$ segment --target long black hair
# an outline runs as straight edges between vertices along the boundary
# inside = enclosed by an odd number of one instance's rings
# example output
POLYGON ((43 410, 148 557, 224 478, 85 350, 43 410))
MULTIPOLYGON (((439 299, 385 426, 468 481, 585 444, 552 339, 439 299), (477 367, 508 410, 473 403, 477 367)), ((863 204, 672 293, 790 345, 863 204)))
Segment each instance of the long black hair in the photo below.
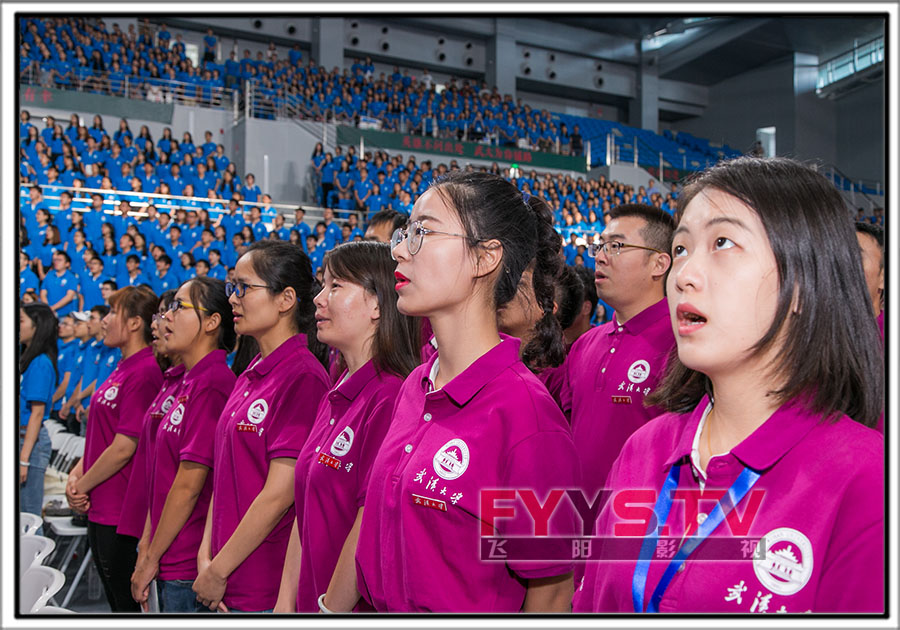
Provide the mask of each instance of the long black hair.
POLYGON ((379 309, 379 318, 372 343, 372 358, 377 369, 395 374, 404 378, 420 364, 421 334, 421 318, 404 315, 397 308, 398 294, 394 288, 396 263, 391 256, 390 245, 386 243, 361 241, 342 244, 324 255, 323 265, 335 278, 360 285, 370 294, 376 296, 379 309))
POLYGON ((50 358, 57 380, 59 375, 57 366, 58 350, 57 342, 58 338, 58 321, 54 311, 47 305, 40 302, 23 305, 22 310, 31 320, 35 327, 35 332, 30 342, 22 348, 19 363, 20 374, 24 374, 32 361, 43 353, 50 358))
MULTIPOLYGON (((316 333, 314 296, 322 289, 313 276, 311 261, 299 245, 292 244, 286 241, 263 239, 252 244, 242 256, 251 256, 252 268, 268 287, 271 294, 279 293, 289 287, 293 288, 297 296, 297 303, 292 310, 296 332, 306 335, 309 349, 323 365, 327 368, 328 350, 326 345, 318 341, 316 333)), ((242 345, 246 340, 253 339, 247 336, 242 336, 242 345)))
POLYGON ((559 237, 553 227, 553 216, 547 204, 537 197, 522 195, 516 187, 499 176, 481 172, 467 172, 459 170, 437 179, 432 186, 448 205, 456 209, 467 236, 467 245, 472 247, 489 240, 497 240, 502 244, 503 254, 493 293, 494 307, 498 308, 515 298, 523 271, 533 264, 533 286, 536 302, 543 312, 534 329, 534 333, 522 352, 522 361, 532 369, 559 366, 565 358, 565 347, 559 322, 553 313, 555 285, 562 265, 559 254, 561 246, 559 237))

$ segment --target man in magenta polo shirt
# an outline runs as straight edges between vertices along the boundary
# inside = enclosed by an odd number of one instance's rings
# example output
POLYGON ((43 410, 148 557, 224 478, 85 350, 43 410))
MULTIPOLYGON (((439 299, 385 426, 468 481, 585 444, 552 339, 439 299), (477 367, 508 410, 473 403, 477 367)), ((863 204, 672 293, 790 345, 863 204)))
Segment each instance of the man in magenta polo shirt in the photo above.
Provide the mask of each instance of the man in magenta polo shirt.
POLYGON ((569 418, 582 472, 582 489, 589 504, 604 484, 612 464, 629 436, 649 420, 661 413, 657 408, 645 408, 643 401, 660 380, 669 352, 675 343, 664 293, 665 280, 671 264, 670 252, 674 221, 667 213, 653 207, 639 204, 624 204, 610 211, 607 227, 590 251, 596 262, 595 281, 598 297, 616 310, 613 319, 605 325, 589 330, 574 343, 566 361, 566 372, 560 395, 563 411, 569 418))

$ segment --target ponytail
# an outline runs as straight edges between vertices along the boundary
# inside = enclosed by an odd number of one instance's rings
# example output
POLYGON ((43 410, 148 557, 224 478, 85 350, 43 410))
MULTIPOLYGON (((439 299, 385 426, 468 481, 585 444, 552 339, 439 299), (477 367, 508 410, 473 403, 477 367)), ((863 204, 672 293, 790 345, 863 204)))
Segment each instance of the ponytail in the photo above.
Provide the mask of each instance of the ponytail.
POLYGON ((549 207, 539 198, 530 196, 524 204, 531 210, 536 220, 537 234, 536 253, 534 261, 533 286, 536 304, 541 308, 543 314, 534 327, 534 332, 522 353, 523 362, 530 368, 534 370, 558 366, 564 361, 566 354, 560 323, 554 313, 556 286, 560 278, 562 266, 559 254, 561 245, 559 236, 553 227, 553 219, 549 207))

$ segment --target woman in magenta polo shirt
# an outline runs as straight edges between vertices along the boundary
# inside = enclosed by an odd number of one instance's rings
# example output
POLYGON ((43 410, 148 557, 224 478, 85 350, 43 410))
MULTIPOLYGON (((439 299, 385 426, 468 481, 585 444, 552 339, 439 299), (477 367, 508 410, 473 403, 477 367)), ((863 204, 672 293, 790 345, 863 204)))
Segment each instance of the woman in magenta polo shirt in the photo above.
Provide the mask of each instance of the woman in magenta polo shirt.
POLYGON ((416 201, 408 228, 395 232, 391 250, 398 262, 395 274, 400 312, 428 317, 437 340, 438 354, 410 374, 400 391, 390 428, 372 468, 356 555, 358 588, 364 599, 379 612, 568 612, 573 585, 570 545, 546 549, 539 559, 482 559, 482 536, 571 535, 576 522, 563 504, 538 523, 530 517, 521 499, 505 501, 505 517, 482 522, 482 494, 490 489, 523 494, 544 504, 551 490, 578 487, 577 458, 565 418, 541 382, 519 359, 519 340, 499 335, 496 311, 515 297, 523 270, 536 259, 532 286, 543 313, 525 352, 540 364, 563 353, 562 333, 553 314, 553 282, 559 270, 559 242, 548 207, 535 197, 527 201, 512 184, 493 174, 455 172, 436 183, 416 201))
POLYGON ((315 299, 318 339, 339 351, 343 369, 335 387, 321 401, 313 428, 298 458, 295 473, 295 503, 296 519, 287 552, 278 604, 274 612, 318 612, 321 607, 337 611, 352 611, 360 599, 356 584, 355 549, 371 467, 391 420, 391 413, 403 379, 419 364, 420 321, 398 313, 393 261, 387 243, 351 242, 330 251, 324 258, 324 287, 315 299))
POLYGON ((294 511, 294 469, 296 460, 312 426, 318 404, 330 386, 323 354, 314 355, 308 345, 320 352, 323 346, 306 335, 314 332, 313 278, 309 259, 299 247, 283 241, 266 240, 255 242, 237 262, 234 283, 226 284, 237 334, 256 340, 260 353, 241 374, 222 412, 215 434, 213 495, 198 558, 198 575, 193 587, 199 601, 209 608, 245 612, 272 611, 276 602, 294 511))
POLYGON ((884 374, 877 329, 867 300, 859 249, 844 202, 831 183, 807 167, 787 159, 742 158, 710 168, 686 186, 678 201, 683 214, 672 243, 673 263, 666 291, 678 348, 652 401, 670 411, 637 430, 625 445, 606 482, 612 493, 598 520, 596 535, 614 537, 608 549, 628 562, 591 562, 573 601, 575 611, 711 613, 883 612, 884 608, 884 437, 873 429, 883 406, 884 374), (653 507, 658 522, 633 518, 653 507))
POLYGON ((142 423, 141 435, 133 459, 132 471, 124 498, 120 520, 116 530, 120 534, 140 538, 144 530, 148 505, 148 490, 150 481, 147 474, 148 462, 148 453, 152 452, 152 447, 159 421, 175 400, 174 394, 181 381, 184 371, 184 367, 179 360, 175 360, 166 353, 162 335, 158 330, 158 325, 175 294, 175 289, 164 292, 160 297, 158 312, 153 315, 151 326, 151 345, 160 365, 164 369, 162 386, 145 413, 142 423))
POLYGON ((137 557, 137 538, 116 532, 133 465, 132 461, 140 436, 145 412, 162 386, 162 373, 150 347, 152 316, 157 310, 158 298, 148 287, 124 287, 109 297, 110 311, 103 320, 105 346, 122 350, 122 357, 117 367, 96 390, 91 399, 84 456, 69 475, 66 491, 70 504, 78 510, 87 507, 88 519, 87 532, 89 544, 112 612, 138 612, 139 608, 130 595, 130 579, 137 557))
POLYGON ((197 558, 212 492, 212 479, 208 473, 213 464, 213 435, 223 407, 234 386, 235 376, 226 364, 226 356, 235 343, 233 317, 223 281, 207 277, 199 277, 182 284, 159 325, 167 352, 180 361, 185 368, 173 401, 158 424, 152 453, 148 460, 149 502, 136 568, 132 578, 132 596, 140 603, 146 605, 151 581, 155 578, 161 613, 196 612, 201 610, 191 587, 197 575, 197 558))

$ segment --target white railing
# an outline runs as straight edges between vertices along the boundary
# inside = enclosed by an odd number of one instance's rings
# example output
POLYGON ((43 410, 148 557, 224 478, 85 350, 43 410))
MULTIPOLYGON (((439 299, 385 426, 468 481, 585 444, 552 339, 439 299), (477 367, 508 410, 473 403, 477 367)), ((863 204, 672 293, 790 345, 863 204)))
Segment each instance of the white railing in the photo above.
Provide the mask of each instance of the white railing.
POLYGON ((119 77, 113 77, 111 72, 85 74, 74 68, 66 83, 61 83, 50 73, 41 71, 33 62, 20 76, 20 84, 31 85, 64 90, 107 95, 152 102, 216 108, 232 108, 232 102, 238 98, 234 90, 218 86, 204 86, 158 77, 138 77, 124 74, 119 77))
MULTIPOLYGON (((115 208, 105 207, 105 214, 123 216, 119 209, 121 202, 128 201, 131 208, 126 215, 141 218, 149 216, 146 210, 151 204, 158 209, 163 208, 171 210, 183 209, 188 210, 206 210, 213 220, 224 214, 228 214, 227 206, 230 200, 129 191, 113 189, 75 188, 53 184, 38 186, 44 192, 44 198, 53 210, 57 210, 61 192, 66 191, 73 193, 72 211, 86 213, 91 211, 89 196, 98 193, 104 197, 104 207, 111 203, 115 208), (207 205, 201 207, 182 204, 187 201, 191 201, 207 205)), ((311 226, 324 218, 324 208, 303 203, 265 203, 239 201, 242 211, 251 207, 259 207, 264 222, 271 223, 277 214, 283 213, 287 227, 294 225, 294 211, 299 207, 303 208, 305 215, 305 222, 311 226)), ((22 183, 19 192, 20 201, 28 199, 28 191, 34 184, 22 183)), ((335 216, 339 216, 343 211, 334 210, 335 216)))

